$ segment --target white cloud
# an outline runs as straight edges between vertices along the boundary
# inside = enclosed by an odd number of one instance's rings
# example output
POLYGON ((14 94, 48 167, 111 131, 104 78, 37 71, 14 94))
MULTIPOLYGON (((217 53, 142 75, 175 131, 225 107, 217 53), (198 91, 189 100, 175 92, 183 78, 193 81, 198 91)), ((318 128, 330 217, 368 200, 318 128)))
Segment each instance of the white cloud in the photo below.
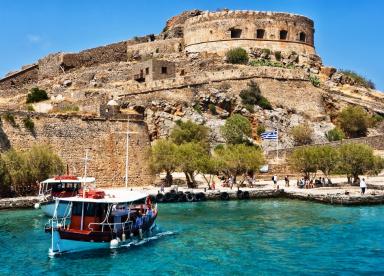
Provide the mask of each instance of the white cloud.
POLYGON ((28 35, 27 36, 27 40, 31 43, 37 43, 41 42, 42 39, 41 38, 39 35, 30 34, 28 35))

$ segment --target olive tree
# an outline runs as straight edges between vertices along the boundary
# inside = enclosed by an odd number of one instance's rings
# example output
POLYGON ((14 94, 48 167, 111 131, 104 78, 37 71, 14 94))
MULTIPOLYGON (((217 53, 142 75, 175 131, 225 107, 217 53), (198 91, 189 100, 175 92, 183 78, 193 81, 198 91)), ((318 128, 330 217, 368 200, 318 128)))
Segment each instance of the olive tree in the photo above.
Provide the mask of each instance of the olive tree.
POLYGON ((294 150, 288 158, 288 162, 291 167, 295 170, 304 174, 305 179, 313 179, 316 177, 316 173, 318 169, 318 157, 317 153, 316 148, 312 147, 302 147, 304 148, 299 148, 294 150))
POLYGON ((195 176, 199 173, 199 169, 202 167, 202 163, 207 159, 208 152, 201 144, 192 142, 193 143, 185 143, 177 146, 177 166, 179 170, 184 172, 186 178, 187 184, 189 188, 193 188, 197 186, 196 179, 195 181, 195 176))
POLYGON ((171 141, 164 139, 162 139, 155 142, 151 149, 151 162, 150 162, 152 170, 156 173, 164 172, 165 170, 166 174, 165 182, 167 186, 171 186, 173 181, 172 177, 172 173, 176 170, 177 166, 177 145, 171 141))
POLYGON ((358 185, 358 176, 368 172, 377 171, 380 166, 381 161, 375 157, 373 153, 373 149, 369 146, 364 144, 358 144, 352 143, 342 145, 339 149, 340 156, 339 171, 347 175, 349 184, 351 182, 350 180, 353 176, 353 183, 358 185))
POLYGON ((228 176, 233 175, 236 184, 236 177, 247 173, 253 171, 257 171, 264 162, 264 157, 262 151, 257 147, 253 146, 249 146, 242 144, 235 145, 229 145, 226 147, 215 150, 214 155, 217 159, 220 165, 222 172, 228 176))
POLYGON ((317 169, 321 171, 325 176, 327 178, 329 178, 329 175, 337 168, 338 164, 340 161, 340 155, 338 150, 334 147, 327 145, 323 145, 325 146, 318 146, 314 147, 315 154, 317 155, 316 162, 317 160, 317 169))

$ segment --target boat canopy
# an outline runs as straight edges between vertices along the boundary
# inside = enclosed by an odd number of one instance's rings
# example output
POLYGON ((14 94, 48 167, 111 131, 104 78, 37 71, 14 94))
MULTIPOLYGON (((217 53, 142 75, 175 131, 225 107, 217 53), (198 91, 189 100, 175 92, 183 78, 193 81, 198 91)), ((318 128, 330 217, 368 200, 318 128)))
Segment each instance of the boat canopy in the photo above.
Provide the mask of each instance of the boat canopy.
POLYGON ((41 183, 45 184, 48 183, 91 183, 95 182, 95 178, 93 177, 85 177, 65 178, 56 177, 54 178, 50 178, 43 181, 41 183))
POLYGON ((105 191, 105 195, 104 198, 99 198, 101 199, 95 198, 83 197, 80 195, 74 197, 56 198, 56 200, 70 202, 75 202, 98 203, 110 203, 114 204, 121 203, 132 202, 140 200, 145 198, 149 195, 144 193, 136 191, 129 191, 115 190, 113 191, 105 191))

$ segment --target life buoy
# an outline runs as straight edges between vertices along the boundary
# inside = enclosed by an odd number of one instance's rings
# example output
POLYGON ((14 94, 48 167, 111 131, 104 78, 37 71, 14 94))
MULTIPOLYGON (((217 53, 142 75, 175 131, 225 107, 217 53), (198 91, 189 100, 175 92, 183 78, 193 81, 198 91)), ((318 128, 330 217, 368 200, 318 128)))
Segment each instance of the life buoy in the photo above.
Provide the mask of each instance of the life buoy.
POLYGON ((223 200, 229 200, 229 194, 226 192, 222 192, 220 195, 220 199, 223 200))
POLYGON ((195 195, 192 193, 188 193, 184 194, 186 195, 186 200, 189 202, 193 202, 195 199, 195 195))

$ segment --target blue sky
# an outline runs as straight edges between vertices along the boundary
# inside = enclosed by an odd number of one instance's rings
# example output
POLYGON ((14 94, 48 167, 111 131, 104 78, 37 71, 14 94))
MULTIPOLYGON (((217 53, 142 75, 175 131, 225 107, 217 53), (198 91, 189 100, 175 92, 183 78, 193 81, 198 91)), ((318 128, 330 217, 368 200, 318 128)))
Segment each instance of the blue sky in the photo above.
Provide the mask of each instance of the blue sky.
POLYGON ((167 19, 185 10, 191 9, 214 10, 220 8, 262 10, 291 12, 306 15, 314 20, 316 29, 315 38, 317 52, 323 59, 324 64, 333 66, 337 68, 352 69, 374 81, 380 90, 384 90, 383 68, 384 64, 383 50, 384 38, 384 22, 383 18, 384 0, 230 0, 217 1, 209 0, 144 0, 140 1, 118 0, 34 0, 1 0, 0 5, 0 76, 17 69, 26 64, 32 63, 49 53, 62 51, 71 52, 124 40, 130 37, 161 32, 167 19))

